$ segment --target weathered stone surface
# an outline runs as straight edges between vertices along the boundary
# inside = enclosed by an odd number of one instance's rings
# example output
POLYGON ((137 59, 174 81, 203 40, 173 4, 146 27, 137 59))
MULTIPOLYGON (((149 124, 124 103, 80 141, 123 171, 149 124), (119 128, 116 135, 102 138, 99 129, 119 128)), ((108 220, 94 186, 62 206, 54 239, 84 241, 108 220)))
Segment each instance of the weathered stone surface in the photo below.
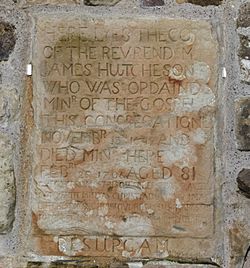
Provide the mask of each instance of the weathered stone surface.
MULTIPOLYGON (((14 268, 12 264, 12 259, 7 257, 5 258, 0 258, 0 268, 14 268)), ((18 268, 25 268, 23 267, 15 267, 18 268)))
POLYGON ((0 6, 2 7, 13 6, 19 2, 17 1, 21 1, 19 0, 3 0, 1 1, 0 2, 0 6))
POLYGON ((237 148, 240 150, 245 151, 249 151, 250 149, 250 123, 249 119, 250 113, 250 100, 249 98, 245 98, 236 102, 236 107, 237 117, 236 121, 237 121, 236 131, 237 143, 237 148))
POLYGON ((15 31, 15 27, 12 25, 8 23, 0 21, 0 62, 3 61, 7 61, 9 57, 15 46, 16 38, 15 31))
POLYGON ((5 233, 11 229, 14 218, 15 202, 15 187, 14 174, 12 160, 13 148, 11 142, 5 134, 0 134, 0 233, 5 233))
POLYGON ((119 0, 84 0, 84 4, 86 5, 93 6, 99 6, 103 5, 106 6, 104 5, 111 6, 116 4, 121 1, 119 0))
POLYGON ((250 25, 250 2, 247 2, 240 6, 238 17, 237 24, 238 27, 249 27, 250 25))
POLYGON ((250 84, 250 60, 248 59, 241 59, 240 62, 240 69, 241 73, 240 76, 242 81, 248 84, 250 84))
POLYGON ((16 90, 4 90, 0 88, 0 122, 2 125, 2 126, 6 123, 10 122, 13 118, 14 119, 17 113, 19 106, 19 99, 16 90))
POLYGON ((169 238, 168 243, 168 247, 169 255, 170 257, 174 257, 181 261, 181 259, 184 263, 186 259, 186 256, 189 256, 189 259, 203 260, 205 259, 210 260, 210 259, 213 254, 213 250, 216 246, 216 243, 213 238, 201 239, 197 240, 188 238, 169 238))
POLYGON ((189 3, 202 6, 217 5, 217 6, 221 4, 222 4, 223 0, 176 0, 176 2, 181 4, 184 3, 189 3))
MULTIPOLYGON (((34 51, 34 105, 35 111, 34 160, 33 167, 34 173, 32 207, 33 211, 33 248, 41 254, 77 256, 88 256, 111 257, 130 259, 144 257, 164 258, 181 254, 178 243, 171 242, 169 253, 168 237, 181 239, 189 237, 188 243, 199 250, 202 257, 213 252, 214 245, 210 241, 214 233, 214 147, 213 142, 216 93, 217 45, 212 36, 210 23, 203 21, 138 19, 131 22, 125 19, 101 20, 68 20, 44 17, 37 20, 37 33, 34 51)), ((184 251, 183 257, 191 256, 188 251, 184 251)))
POLYGON ((230 246, 232 249, 232 255, 230 259, 230 266, 228 267, 243 267, 245 257, 246 257, 247 250, 249 247, 249 241, 250 243, 247 227, 238 225, 234 225, 233 228, 231 228, 229 232, 230 246))
POLYGON ((56 5, 73 4, 80 4, 80 0, 26 0, 25 4, 23 5, 56 5))
POLYGON ((165 4, 164 1, 165 0, 142 0, 143 7, 144 6, 152 7, 155 6, 163 6, 165 4))
POLYGON ((241 193, 245 195, 246 197, 250 198, 250 169, 243 169, 239 174, 237 179, 238 185, 239 188, 241 193))

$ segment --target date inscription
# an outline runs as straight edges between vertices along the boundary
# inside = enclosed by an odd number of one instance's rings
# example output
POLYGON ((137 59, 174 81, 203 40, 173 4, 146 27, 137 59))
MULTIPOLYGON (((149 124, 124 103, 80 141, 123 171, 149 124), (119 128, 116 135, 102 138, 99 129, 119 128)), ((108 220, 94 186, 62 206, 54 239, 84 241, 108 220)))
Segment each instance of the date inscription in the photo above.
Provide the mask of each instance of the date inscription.
POLYGON ((168 239, 204 239, 213 237, 214 227, 214 143, 216 104, 217 47, 209 22, 162 19, 113 19, 99 20, 38 18, 34 51, 34 86, 35 132, 33 141, 34 151, 32 200, 34 235, 41 238, 41 230, 56 243, 61 254, 72 255, 83 255, 91 249, 100 254, 100 246, 109 256, 138 257, 140 252, 157 257, 162 256, 166 258, 168 239))

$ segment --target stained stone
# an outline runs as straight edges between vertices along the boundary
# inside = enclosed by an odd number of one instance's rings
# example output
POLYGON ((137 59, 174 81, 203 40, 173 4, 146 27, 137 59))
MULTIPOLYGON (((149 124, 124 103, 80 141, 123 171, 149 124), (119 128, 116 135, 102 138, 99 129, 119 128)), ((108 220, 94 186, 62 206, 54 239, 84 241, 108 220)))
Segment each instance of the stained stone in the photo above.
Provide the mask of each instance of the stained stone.
POLYGON ((37 33, 34 43, 34 109, 35 127, 32 150, 34 154, 33 169, 34 173, 32 199, 33 222, 32 249, 40 254, 115 258, 119 260, 146 257, 161 259, 171 256, 193 257, 194 251, 180 247, 181 242, 200 251, 199 258, 212 257, 214 246, 214 185, 215 181, 214 166, 214 119, 216 108, 217 43, 212 36, 210 23, 204 21, 153 19, 125 19, 99 20, 55 18, 46 16, 37 19, 37 33))
POLYGON ((238 185, 239 188, 241 193, 245 195, 246 197, 250 198, 250 170, 248 169, 243 169, 239 174, 237 179, 238 185))
POLYGON ((12 161, 13 147, 11 144, 11 142, 6 135, 1 133, 0 136, 0 194, 0 233, 4 233, 8 232, 11 228, 14 220, 15 200, 15 184, 13 166, 12 161))
POLYGON ((245 151, 249 151, 250 149, 250 123, 249 119, 250 113, 250 100, 249 98, 245 98, 236 102, 236 109, 237 115, 236 124, 237 122, 236 130, 237 144, 237 148, 240 150, 245 151))
POLYGON ((15 46, 16 39, 15 32, 15 27, 12 25, 8 23, 0 21, 0 62, 3 61, 7 61, 9 57, 15 46))

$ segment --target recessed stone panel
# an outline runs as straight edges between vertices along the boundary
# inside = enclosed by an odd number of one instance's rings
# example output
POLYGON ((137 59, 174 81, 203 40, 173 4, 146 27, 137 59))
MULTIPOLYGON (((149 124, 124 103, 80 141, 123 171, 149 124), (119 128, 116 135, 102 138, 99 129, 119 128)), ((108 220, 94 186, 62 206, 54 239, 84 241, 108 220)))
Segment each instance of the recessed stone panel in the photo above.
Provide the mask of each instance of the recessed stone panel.
MULTIPOLYGON (((214 233, 214 184, 215 180, 214 167, 214 121, 216 110, 216 97, 217 45, 213 37, 210 23, 203 21, 173 20, 167 19, 108 19, 104 20, 39 18, 37 22, 37 33, 33 55, 34 71, 34 92, 35 128, 33 139, 34 160, 33 165, 33 248, 41 254, 52 255, 114 257, 127 259, 146 257, 165 258, 171 255, 181 255, 178 244, 184 239, 197 246, 201 252, 210 252, 214 244, 210 242, 214 233)), ((182 257, 189 257, 187 252, 182 257)))

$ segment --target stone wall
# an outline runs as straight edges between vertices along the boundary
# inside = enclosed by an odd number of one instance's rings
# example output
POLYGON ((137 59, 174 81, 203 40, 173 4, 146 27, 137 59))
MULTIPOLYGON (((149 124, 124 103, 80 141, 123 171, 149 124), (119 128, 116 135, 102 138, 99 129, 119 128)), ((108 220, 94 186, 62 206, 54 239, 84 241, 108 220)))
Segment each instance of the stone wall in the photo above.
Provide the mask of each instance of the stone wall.
MULTIPOLYGON (((159 268, 168 267, 207 267, 250 268, 250 70, 250 0, 0 0, 0 268, 63 267, 159 268), (100 190, 97 186, 77 184, 72 178, 76 175, 76 151, 87 154, 81 146, 91 143, 79 142, 79 126, 70 127, 70 133, 66 126, 81 109, 82 115, 91 107, 88 118, 94 118, 96 110, 104 114, 102 103, 98 104, 104 91, 116 96, 123 82, 137 85, 140 80, 139 86, 123 96, 126 104, 107 97, 109 107, 115 110, 114 116, 119 113, 121 107, 148 118, 156 113, 166 119, 163 123, 155 121, 154 125, 146 129, 144 122, 138 127, 127 121, 125 128, 117 123, 104 131, 96 120, 89 139, 100 147, 98 153, 85 165, 93 171, 112 167, 117 177, 119 165, 125 169, 124 163, 130 158, 132 167, 127 178, 132 188, 132 197, 123 191, 123 201, 117 208, 114 194, 113 210, 108 207, 106 197, 121 185, 106 183, 100 190), (70 106, 63 97, 66 86, 78 98, 77 93, 83 80, 79 73, 84 71, 77 60, 77 53, 86 55, 84 68, 87 84, 101 80, 98 71, 90 68, 98 63, 125 64, 126 70, 115 81, 111 71, 105 78, 108 82, 98 86, 96 95, 87 94, 80 102, 80 108, 77 108, 77 100, 72 97, 70 106), (167 99, 163 111, 159 111, 159 103, 165 98, 163 86, 155 91, 155 87, 163 84, 166 78, 168 85, 177 85, 180 91, 173 93, 173 100, 167 99), (54 153, 54 143, 59 143, 59 136, 49 136, 54 127, 68 139, 73 130, 75 136, 71 138, 72 143, 60 142, 61 148, 72 148, 54 153), (118 148, 127 148, 131 153, 134 145, 139 156, 126 155, 113 149, 115 157, 110 160, 105 150, 116 143, 118 148), (141 180, 150 181, 151 174, 154 180, 158 176, 162 176, 160 183, 139 190, 131 184, 141 180), (60 162, 74 165, 54 177, 54 164, 60 162), (71 116, 53 121, 52 116, 63 115, 63 106, 72 108, 71 116), (76 65, 71 69, 73 80, 66 85, 56 83, 64 80, 72 62, 76 65), (175 139, 181 131, 192 140, 187 146, 175 139), (159 137, 174 135, 174 143, 155 142, 159 137), (78 42, 88 42, 90 51, 77 51, 78 42), (173 127, 168 127, 167 113, 177 116, 173 127), (151 92, 147 93, 148 76, 155 78, 151 92), (135 103, 133 98, 138 93, 133 90, 141 90, 141 103, 135 103), (48 176, 39 168, 51 165, 49 183, 48 176), (174 188, 174 177, 182 178, 182 184, 174 188), (184 89, 189 82, 200 86, 190 88, 188 94, 184 89), (123 141, 124 136, 134 139, 132 146, 123 141), (63 177, 67 183, 54 183, 59 177, 63 177), (142 29, 139 42, 135 37, 138 29, 142 29), (199 128, 195 125, 201 117, 206 120, 200 123, 199 128), (54 103, 53 90, 57 90, 57 98, 54 103), (188 68, 184 73, 178 69, 184 66, 188 68), (40 118, 46 114, 46 125, 40 118), (33 68, 31 73, 27 73, 27 66, 33 68), (164 160, 170 164, 162 169, 164 160), (140 75, 138 70, 141 66, 145 67, 140 75), (64 120, 63 125, 57 126, 59 120, 64 120), (139 203, 140 213, 134 212, 139 203), (68 67, 60 71, 60 64, 68 67), (138 137, 145 142, 138 145, 138 137), (159 94, 154 100, 152 92, 159 94), (154 134, 156 124, 161 125, 154 134), (73 174, 70 181, 68 176, 69 171, 73 174), (155 153, 145 155, 146 150, 155 153), (81 33, 75 30, 80 25, 81 33), (89 192, 89 201, 84 199, 89 192), (93 104, 85 102, 91 98, 93 104), (70 192, 71 196, 70 203, 67 196, 70 192), (147 202, 147 195, 153 197, 147 202), (191 72, 186 65, 193 67, 191 72), (119 138, 113 139, 118 132, 119 138), (158 66, 164 67, 159 72, 158 66), (136 174, 139 165, 141 170, 136 174), (124 212, 124 204, 128 204, 124 212)), ((91 175, 87 170, 83 178, 91 175)))

